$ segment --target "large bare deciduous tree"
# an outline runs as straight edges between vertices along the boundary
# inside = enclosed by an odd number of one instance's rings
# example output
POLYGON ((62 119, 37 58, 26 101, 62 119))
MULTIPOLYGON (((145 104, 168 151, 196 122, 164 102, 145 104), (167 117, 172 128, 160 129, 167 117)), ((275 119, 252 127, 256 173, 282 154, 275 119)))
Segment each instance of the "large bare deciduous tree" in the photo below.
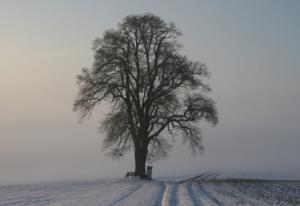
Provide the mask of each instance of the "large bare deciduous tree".
POLYGON ((102 38, 97 38, 92 45, 95 53, 93 67, 89 69, 82 69, 82 73, 78 77, 79 91, 74 103, 74 110, 80 112, 82 119, 90 114, 94 107, 104 102, 108 102, 112 105, 110 113, 106 116, 101 125, 106 133, 106 137, 103 142, 105 148, 110 150, 109 154, 116 158, 120 158, 128 151, 133 150, 135 159, 135 175, 145 178, 145 165, 147 160, 155 160, 167 156, 169 150, 177 137, 183 137, 183 142, 188 143, 194 153, 202 152, 201 137, 198 123, 202 119, 214 125, 218 122, 214 101, 205 95, 211 90, 208 85, 203 82, 204 78, 208 77, 209 73, 205 64, 192 61, 180 53, 180 45, 177 40, 181 34, 173 23, 167 23, 157 16, 152 14, 127 16, 119 25, 117 29, 106 30, 102 38))

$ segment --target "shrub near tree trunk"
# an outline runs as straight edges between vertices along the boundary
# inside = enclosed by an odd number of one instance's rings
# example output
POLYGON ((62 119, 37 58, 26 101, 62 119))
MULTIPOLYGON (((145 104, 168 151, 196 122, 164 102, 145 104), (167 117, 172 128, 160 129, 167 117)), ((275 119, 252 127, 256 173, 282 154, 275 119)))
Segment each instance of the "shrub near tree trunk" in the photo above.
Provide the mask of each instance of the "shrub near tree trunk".
POLYGON ((84 68, 78 78, 79 91, 74 103, 74 110, 80 112, 82 118, 88 116, 92 111, 94 107, 104 102, 108 102, 112 105, 110 113, 106 116, 101 125, 106 134, 103 144, 113 158, 121 159, 127 151, 133 150, 135 161, 135 176, 146 177, 145 166, 147 160, 151 161, 166 157, 174 141, 170 141, 167 137, 174 139, 178 136, 183 137, 184 143, 188 143, 194 154, 202 151, 200 130, 197 124, 200 120, 204 120, 214 125, 218 122, 214 101, 206 96, 210 89, 203 81, 209 74, 205 64, 191 61, 187 57, 180 54, 180 45, 176 39, 181 35, 173 23, 167 23, 157 16, 152 14, 127 16, 119 25, 117 29, 106 30, 102 38, 97 38, 92 45, 95 53, 93 67, 90 69, 84 68), (161 135, 164 130, 166 135, 161 135))

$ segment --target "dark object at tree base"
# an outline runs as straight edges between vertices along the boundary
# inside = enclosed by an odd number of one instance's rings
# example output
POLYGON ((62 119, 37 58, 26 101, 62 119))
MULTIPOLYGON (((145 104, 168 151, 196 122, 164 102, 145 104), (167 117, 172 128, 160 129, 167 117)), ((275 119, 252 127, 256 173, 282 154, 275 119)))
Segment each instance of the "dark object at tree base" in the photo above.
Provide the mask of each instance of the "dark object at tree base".
POLYGON ((143 176, 135 175, 135 172, 126 172, 125 177, 125 178, 140 177, 141 179, 152 180, 152 178, 147 176, 148 175, 143 176))
POLYGON ((128 178, 136 176, 134 174, 136 173, 132 172, 126 172, 125 178, 128 178))

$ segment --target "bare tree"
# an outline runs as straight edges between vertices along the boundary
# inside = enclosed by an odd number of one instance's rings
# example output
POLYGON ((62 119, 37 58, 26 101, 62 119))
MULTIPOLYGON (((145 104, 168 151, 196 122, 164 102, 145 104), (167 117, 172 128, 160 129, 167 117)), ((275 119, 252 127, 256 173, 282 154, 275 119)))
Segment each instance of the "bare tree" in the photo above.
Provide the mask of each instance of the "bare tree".
POLYGON ((157 16, 152 14, 127 16, 119 25, 117 29, 107 30, 102 37, 95 40, 92 47, 96 54, 92 69, 82 69, 82 73, 78 76, 79 92, 74 104, 74 110, 81 112, 81 119, 90 114, 95 106, 104 102, 108 102, 112 105, 111 110, 102 123, 102 127, 106 133, 103 146, 110 149, 110 154, 115 158, 119 158, 133 148, 135 156, 135 175, 145 178, 145 164, 147 160, 155 160, 167 156, 172 142, 168 141, 167 136, 173 139, 178 136, 182 136, 185 143, 189 144, 193 153, 202 152, 201 135, 197 123, 201 120, 206 120, 214 126, 218 120, 213 100, 203 94, 210 91, 209 85, 203 83, 202 79, 209 76, 206 65, 202 63, 192 61, 179 53, 181 47, 177 40, 181 34, 173 23, 167 23, 157 16), (165 136, 161 135, 164 130, 165 136))

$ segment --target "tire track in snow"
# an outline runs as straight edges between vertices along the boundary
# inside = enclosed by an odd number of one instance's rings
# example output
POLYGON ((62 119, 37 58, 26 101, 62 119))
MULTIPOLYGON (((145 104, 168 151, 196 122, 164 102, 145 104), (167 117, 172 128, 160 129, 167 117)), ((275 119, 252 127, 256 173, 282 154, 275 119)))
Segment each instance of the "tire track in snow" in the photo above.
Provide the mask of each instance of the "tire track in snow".
POLYGON ((109 206, 113 206, 118 204, 119 203, 123 201, 134 193, 138 191, 142 186, 144 184, 140 184, 134 188, 129 192, 124 195, 123 195, 114 201, 110 204, 109 205, 109 206))
POLYGON ((189 183, 187 186, 187 188, 189 195, 193 201, 194 205, 203 206, 205 205, 201 200, 199 197, 199 195, 197 191, 195 191, 195 190, 192 183, 189 183))
POLYGON ((176 206, 178 202, 178 184, 176 183, 163 183, 165 184, 165 188, 162 199, 161 204, 161 206, 176 206))
POLYGON ((121 201, 117 202, 114 206, 145 206, 157 206, 161 204, 161 200, 165 190, 165 185, 161 182, 153 181, 149 181, 146 180, 142 182, 142 187, 121 201))
POLYGON ((159 194, 155 202, 154 206, 159 206, 163 205, 163 200, 166 189, 166 184, 162 182, 160 182, 161 188, 159 192, 159 194))
POLYGON ((180 184, 179 187, 178 193, 179 203, 178 205, 191 206, 204 206, 200 200, 196 199, 195 194, 191 191, 190 187, 191 183, 182 183, 184 184, 180 184))
POLYGON ((194 197, 198 199, 202 202, 202 205, 220 206, 223 206, 223 204, 217 199, 213 196, 206 190, 205 189, 201 184, 197 184, 197 185, 190 184, 190 190, 195 194, 194 197))

